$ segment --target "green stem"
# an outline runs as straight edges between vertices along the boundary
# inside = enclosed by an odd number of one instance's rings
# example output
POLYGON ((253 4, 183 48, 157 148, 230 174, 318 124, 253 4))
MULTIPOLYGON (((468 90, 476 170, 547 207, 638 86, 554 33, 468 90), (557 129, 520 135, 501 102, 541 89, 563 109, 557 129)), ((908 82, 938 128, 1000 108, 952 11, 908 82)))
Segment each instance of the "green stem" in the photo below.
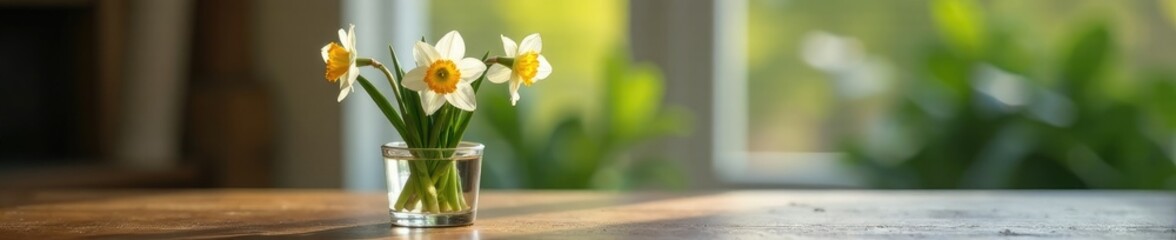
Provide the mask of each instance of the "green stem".
POLYGON ((409 178, 405 184, 394 206, 394 209, 399 210, 407 210, 405 206, 407 204, 412 192, 416 192, 416 178, 409 178))
MULTIPOLYGON (((419 203, 423 200, 423 196, 425 196, 425 191, 421 190, 418 186, 420 186, 420 177, 414 173, 411 172, 417 167, 414 162, 410 162, 410 176, 404 188, 398 197, 396 208, 405 211, 413 209, 419 203)), ((408 161, 414 161, 413 159, 408 161)))
POLYGON ((441 212, 451 212, 454 206, 451 205, 445 190, 438 188, 438 192, 437 199, 440 211, 441 212))
POLYGON ((440 133, 444 130, 450 122, 445 120, 447 120, 452 111, 453 107, 447 105, 442 107, 440 111, 440 116, 437 117, 432 126, 428 144, 429 147, 439 148, 438 143, 440 139, 440 133))
POLYGON ((453 191, 449 191, 455 196, 452 199, 454 200, 454 204, 458 210, 465 210, 467 207, 465 203, 464 195, 460 184, 460 176, 457 171, 456 162, 454 162, 449 165, 450 177, 449 183, 452 185, 449 187, 453 191))
POLYGON ((418 186, 419 188, 417 192, 422 201, 427 212, 441 212, 437 200, 437 191, 434 183, 430 178, 427 171, 427 166, 423 161, 415 160, 409 160, 412 162, 410 168, 412 171, 414 176, 418 178, 418 186))
MULTIPOLYGON (((440 167, 435 167, 433 170, 432 179, 435 183, 439 182, 442 178, 447 176, 448 174, 448 169, 440 167)), ((445 160, 441 162, 448 162, 453 160, 445 160)), ((439 165, 437 166, 441 166, 443 165, 439 165)))
MULTIPOLYGON (((469 122, 475 112, 471 111, 469 112, 463 111, 458 114, 456 122, 457 123, 456 130, 454 134, 458 138, 451 139, 448 145, 452 147, 456 147, 460 143, 461 137, 464 133, 468 126, 469 122)), ((485 82, 486 76, 486 71, 481 76, 471 84, 476 95, 482 83, 485 82)), ((493 63, 485 61, 488 59, 489 52, 486 52, 482 58, 489 68, 493 63)))
POLYGON ((404 207, 405 210, 410 210, 416 208, 417 205, 421 202, 419 196, 421 196, 422 195, 418 194, 415 193, 419 191, 415 191, 411 192, 408 192, 408 193, 406 198, 408 199, 404 207))
MULTIPOLYGON (((398 101, 397 102, 401 116, 411 116, 410 109, 406 107, 400 84, 398 82, 401 76, 394 76, 384 64, 374 60, 370 60, 370 66, 380 70, 384 75, 388 81, 395 96, 398 101)), ((416 122, 411 120, 413 118, 408 118, 404 121, 408 129, 418 129, 416 122)), ((398 62, 394 60, 394 64, 398 62)))
MULTIPOLYGON (((415 129, 415 133, 420 138, 424 138, 427 131, 428 120, 421 104, 419 94, 404 94, 401 99, 406 106, 410 108, 409 112, 413 112, 415 116, 405 116, 408 117, 412 117, 414 118, 404 120, 407 122, 414 122, 415 129)), ((404 73, 394 50, 391 46, 387 46, 393 62, 394 69, 396 69, 395 74, 398 79, 403 79, 404 73)), ((394 87, 406 92, 409 90, 401 85, 397 85, 392 87, 394 87)), ((410 147, 422 147, 423 141, 414 146, 410 145, 410 147)))

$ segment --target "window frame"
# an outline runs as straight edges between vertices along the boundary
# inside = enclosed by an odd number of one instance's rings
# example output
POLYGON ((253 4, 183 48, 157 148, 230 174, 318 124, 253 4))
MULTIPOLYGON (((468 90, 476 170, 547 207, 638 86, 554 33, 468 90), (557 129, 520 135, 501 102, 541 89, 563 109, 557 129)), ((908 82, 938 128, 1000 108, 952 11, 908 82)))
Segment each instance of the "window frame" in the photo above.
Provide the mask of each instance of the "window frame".
POLYGON ((862 178, 852 170, 839 163, 845 154, 840 152, 753 152, 748 150, 749 128, 748 94, 749 84, 747 47, 748 35, 748 0, 713 0, 714 42, 713 46, 714 68, 712 95, 714 110, 711 114, 714 123, 709 126, 714 140, 711 165, 719 181, 729 184, 744 185, 764 185, 810 187, 862 187, 862 178), (723 79, 735 79, 741 81, 727 81, 723 79))

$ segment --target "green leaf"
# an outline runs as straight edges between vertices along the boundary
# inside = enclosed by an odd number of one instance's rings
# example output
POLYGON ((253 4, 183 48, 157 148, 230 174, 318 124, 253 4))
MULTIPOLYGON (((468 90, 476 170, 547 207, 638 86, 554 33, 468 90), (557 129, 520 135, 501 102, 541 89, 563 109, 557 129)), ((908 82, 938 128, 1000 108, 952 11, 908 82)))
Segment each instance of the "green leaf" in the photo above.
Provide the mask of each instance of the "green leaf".
POLYGON ((1146 96, 1143 100, 1143 104, 1150 107, 1150 111, 1155 117, 1164 130, 1171 131, 1176 130, 1176 78, 1169 74, 1163 73, 1157 73, 1147 81, 1147 87, 1146 96))
POLYGON ((654 120, 661 113, 661 102, 663 98, 665 88, 661 71, 654 65, 646 63, 634 63, 630 61, 627 53, 623 51, 617 51, 607 59, 605 77, 606 91, 605 106, 608 128, 608 136, 614 143, 623 145, 643 136, 650 135, 654 120))
MULTIPOLYGON (((424 139, 427 131, 426 127, 428 122, 424 113, 423 107, 420 102, 419 94, 407 88, 400 84, 400 86, 392 86, 399 88, 402 94, 400 101, 406 109, 402 109, 404 112, 404 121, 408 131, 401 133, 402 138, 408 138, 405 134, 413 134, 418 139, 424 139)), ((388 46, 389 53, 393 64, 393 73, 399 81, 403 81, 404 72, 392 46, 388 46)), ((410 147, 415 147, 421 145, 410 145, 410 147)))
POLYGON ((540 155, 539 161, 533 163, 531 171, 535 176, 544 181, 551 180, 555 181, 546 184, 550 187, 565 188, 583 188, 588 187, 590 178, 598 171, 602 170, 601 166, 614 159, 607 157, 608 149, 601 145, 601 141, 588 135, 585 130, 583 120, 577 117, 566 117, 557 124, 548 138, 540 155))
POLYGON ((662 77, 660 71, 650 65, 640 65, 630 69, 622 78, 609 80, 610 84, 610 105, 611 129, 617 138, 626 139, 643 134, 656 114, 660 111, 660 105, 664 92, 664 85, 661 81, 662 77))
POLYGON ((937 82, 939 86, 947 90, 948 94, 954 104, 959 104, 965 102, 971 99, 972 90, 969 82, 970 68, 969 61, 962 59, 956 55, 949 51, 940 47, 935 47, 927 58, 925 63, 932 79, 937 82))
POLYGON ((1095 80, 1099 78, 1105 68, 1112 50, 1112 40, 1109 32, 1105 24, 1098 23, 1081 30, 1075 36, 1074 41, 1063 57, 1062 76, 1063 85, 1070 96, 1076 98, 1080 101, 1097 88, 1095 80))
POLYGON ((986 24, 983 10, 975 0, 936 0, 930 3, 932 16, 941 36, 956 50, 970 57, 976 57, 983 53, 986 45, 986 24))
MULTIPOLYGON (((455 147, 462 139, 474 112, 470 111, 461 111, 456 118, 455 130, 454 128, 453 132, 454 135, 451 139, 448 145, 451 147, 455 147)), ((471 84, 474 90, 475 94, 475 99, 481 84, 485 81, 486 77, 486 72, 483 72, 483 74, 471 84)), ((487 60, 489 53, 487 51, 481 59, 484 63, 487 60)))
MULTIPOLYGON (((362 76, 359 76, 357 80, 368 94, 381 111, 397 131, 399 133, 404 137, 407 130, 405 124, 385 96, 376 89, 377 88, 362 76)), ((420 139, 418 138, 405 137, 405 141, 410 144, 413 143, 420 144, 420 139)))
POLYGON ((1036 62, 1040 61, 1036 55, 1030 54, 1026 45, 1018 36, 1026 35, 1020 32, 1014 32, 1009 25, 1016 23, 1002 24, 1003 28, 992 30, 989 45, 992 49, 1000 49, 1000 51, 986 51, 986 59, 999 68, 1014 73, 1023 74, 1030 71, 1036 62))

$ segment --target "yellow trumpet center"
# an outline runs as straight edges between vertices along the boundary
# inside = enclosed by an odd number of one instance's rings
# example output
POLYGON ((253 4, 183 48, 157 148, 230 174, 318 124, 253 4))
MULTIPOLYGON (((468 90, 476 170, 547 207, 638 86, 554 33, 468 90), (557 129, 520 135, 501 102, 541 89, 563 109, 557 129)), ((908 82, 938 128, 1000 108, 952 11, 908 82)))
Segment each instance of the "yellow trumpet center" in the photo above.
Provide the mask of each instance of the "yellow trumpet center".
POLYGON ((337 81, 348 71, 351 66, 352 62, 350 61, 351 57, 351 53, 337 43, 331 42, 328 46, 328 58, 326 62, 326 70, 325 76, 328 81, 329 82, 333 83, 337 81))
POLYGON ((431 64, 427 70, 423 80, 431 90, 440 94, 447 94, 456 91, 457 85, 461 77, 461 73, 457 69, 456 65, 451 60, 439 60, 431 64))
POLYGON ((534 52, 527 52, 516 57, 514 63, 513 70, 522 80, 524 85, 529 86, 533 83, 534 78, 537 74, 539 63, 538 58, 539 54, 534 52))

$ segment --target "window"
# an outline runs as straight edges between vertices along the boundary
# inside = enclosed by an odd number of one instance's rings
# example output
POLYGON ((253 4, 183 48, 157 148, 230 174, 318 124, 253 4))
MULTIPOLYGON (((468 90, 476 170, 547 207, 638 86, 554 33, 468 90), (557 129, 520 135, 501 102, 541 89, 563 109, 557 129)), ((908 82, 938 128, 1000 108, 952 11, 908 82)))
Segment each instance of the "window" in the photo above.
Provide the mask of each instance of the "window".
MULTIPOLYGON (((928 143, 939 136, 912 131, 932 127, 911 125, 915 122, 901 117, 939 114, 944 97, 927 94, 952 94, 937 89, 930 56, 937 51, 962 51, 976 46, 989 47, 985 55, 966 60, 964 92, 976 92, 977 111, 989 111, 995 103, 1016 107, 1025 101, 1062 102, 1068 107, 1043 107, 1044 115, 1077 107, 1096 111, 1100 105, 1121 100, 1144 116, 1171 114, 1162 108, 1151 108, 1149 99, 1163 94, 1149 93, 1148 84, 1167 86, 1156 80, 1155 68, 1173 61, 1167 51, 1172 33, 1171 13, 1156 9, 1171 8, 1169 3, 1145 1, 1112 2, 1098 1, 869 1, 836 0, 822 1, 739 0, 715 2, 715 58, 714 165, 723 180, 739 183, 863 186, 868 181, 843 162, 846 141, 852 141, 877 164, 893 166, 912 159, 968 158, 952 162, 956 171, 921 183, 896 186, 982 187, 991 185, 967 183, 968 174, 996 175, 982 172, 999 160, 1014 161, 1034 158, 1016 155, 1043 149, 1008 151, 969 146, 966 150, 942 150, 943 156, 916 156, 928 148, 944 148, 928 143), (1100 99, 1087 101, 1059 95, 1060 70, 1070 48, 1083 30, 1096 29, 1103 23, 1112 43, 1105 64, 1111 73, 1098 77, 1108 85, 1097 89, 1100 99), (952 8, 960 5, 980 13, 980 17, 962 16, 974 13, 952 8), (915 110, 917 114, 901 112, 903 105, 915 110), (1044 98, 1025 100, 1025 96, 1044 98)), ((998 130, 1013 128, 1012 124, 982 119, 984 112, 971 117, 998 130)), ((1026 118, 1044 118, 1045 124, 1061 121, 1037 114, 1031 105, 1026 118)), ((902 170, 932 172, 938 167, 928 164, 902 170)), ((1072 61, 1100 61, 1103 56, 1079 55, 1072 61)), ((944 121, 936 122, 935 129, 960 129, 944 121)), ((1000 141, 990 135, 974 145, 1000 141)), ((1170 145, 1166 137, 1156 137, 1155 144, 1170 145)), ((1116 151, 1099 152, 1105 158, 1114 158, 1116 151)), ((1065 131, 1082 133, 1082 129, 1057 126, 1065 131)), ((1041 137, 1035 141, 1046 143, 1061 142, 1041 137)), ((1078 175, 1082 166, 1067 166, 1078 175)), ((1130 161, 1146 158, 1123 154, 1130 161)))

